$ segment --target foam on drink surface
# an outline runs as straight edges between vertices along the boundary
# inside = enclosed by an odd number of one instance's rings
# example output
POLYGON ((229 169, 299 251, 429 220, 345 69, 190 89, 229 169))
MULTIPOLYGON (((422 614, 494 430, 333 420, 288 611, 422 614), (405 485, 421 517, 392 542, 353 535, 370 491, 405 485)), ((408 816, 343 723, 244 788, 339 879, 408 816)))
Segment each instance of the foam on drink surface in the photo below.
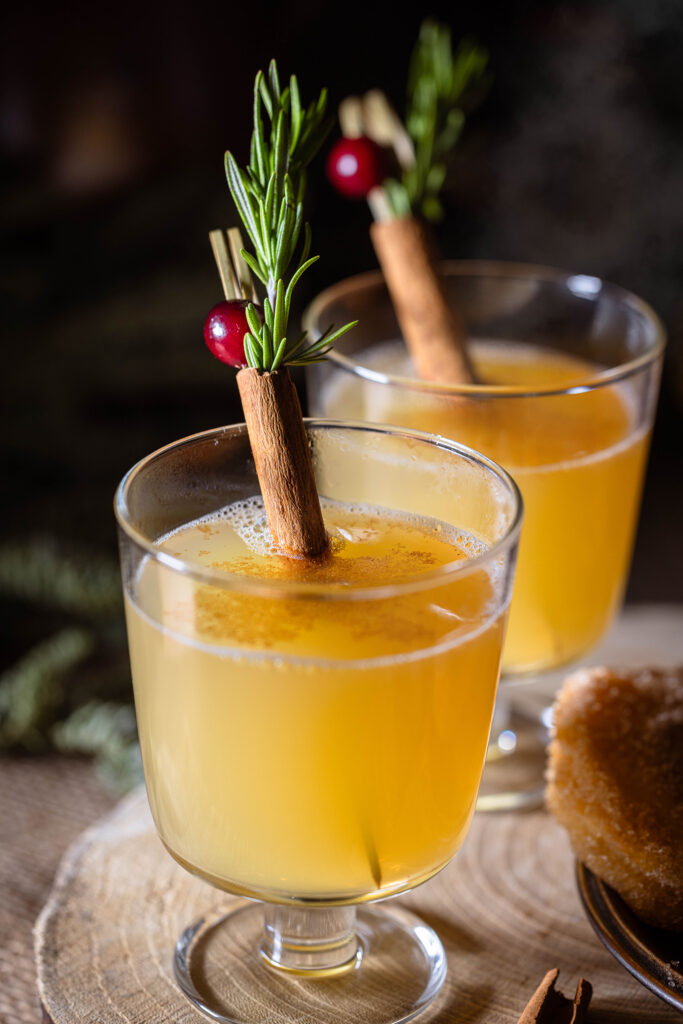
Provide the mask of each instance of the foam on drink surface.
POLYGON ((473 536, 437 520, 396 511, 321 499, 324 518, 330 540, 330 557, 318 560, 298 559, 279 555, 270 531, 262 498, 254 496, 224 507, 191 523, 182 526, 161 539, 158 545, 176 556, 206 567, 246 575, 252 570, 255 576, 287 580, 306 579, 323 583, 355 583, 371 575, 375 584, 403 581, 421 572, 482 553, 486 546, 473 536), (227 548, 226 558, 222 557, 222 548, 227 548), (212 544, 201 543, 210 537, 212 544))
MULTIPOLYGON (((492 570, 487 567, 467 574, 467 582, 448 570, 486 551, 486 546, 475 537, 439 521, 389 510, 325 500, 321 502, 330 541, 330 553, 318 560, 289 558, 276 552, 260 496, 239 501, 173 531, 159 542, 161 548, 187 564, 216 572, 215 583, 188 580, 185 576, 167 580, 158 588, 164 602, 156 617, 174 634, 229 648, 340 657, 392 656, 424 650, 482 624, 494 595, 492 570), (319 591, 290 592, 285 584, 319 586, 319 591), (272 593, 254 592, 250 582, 275 585, 272 593), (374 592, 395 585, 396 594, 375 599, 374 592), (424 588, 433 589, 433 599, 425 601, 424 588), (242 587, 236 577, 250 578, 242 587)), ((155 572, 149 567, 141 572, 137 587, 141 605, 154 605, 155 572)))

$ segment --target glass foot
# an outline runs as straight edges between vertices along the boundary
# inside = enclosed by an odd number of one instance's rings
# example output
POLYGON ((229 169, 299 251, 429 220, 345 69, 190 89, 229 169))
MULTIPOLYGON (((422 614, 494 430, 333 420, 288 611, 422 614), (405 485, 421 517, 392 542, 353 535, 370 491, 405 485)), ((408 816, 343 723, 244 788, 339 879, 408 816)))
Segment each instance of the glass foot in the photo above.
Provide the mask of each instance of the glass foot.
POLYGON ((394 1024, 412 1019, 437 996, 446 975, 446 956, 438 936, 422 920, 399 906, 304 909, 249 903, 215 920, 203 920, 184 931, 176 945, 174 965, 177 982, 193 1004, 215 1021, 243 1024, 261 1022, 309 1024, 361 1020, 366 1024, 394 1024))
POLYGON ((476 807, 477 811, 529 810, 542 806, 544 801, 546 753, 549 732, 539 717, 527 716, 514 707, 506 707, 505 728, 495 732, 488 749, 485 766, 476 807))

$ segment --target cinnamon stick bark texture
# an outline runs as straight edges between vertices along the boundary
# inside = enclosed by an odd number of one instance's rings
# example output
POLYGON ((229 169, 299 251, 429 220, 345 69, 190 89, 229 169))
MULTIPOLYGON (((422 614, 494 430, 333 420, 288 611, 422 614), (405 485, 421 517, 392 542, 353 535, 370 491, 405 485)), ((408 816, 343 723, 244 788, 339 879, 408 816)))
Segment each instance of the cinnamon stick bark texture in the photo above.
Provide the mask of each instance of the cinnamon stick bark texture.
POLYGON ((527 1005, 517 1024, 581 1024, 587 1020, 587 1012, 592 994, 592 986, 584 979, 579 980, 573 1002, 554 989, 560 971, 555 968, 548 972, 527 1005))
POLYGON ((295 387, 286 368, 271 372, 261 372, 252 367, 238 371, 237 379, 254 459, 270 528, 276 546, 282 553, 303 557, 318 557, 327 550, 328 542, 316 487, 309 445, 303 422, 301 409, 295 387))
POLYGON ((426 380, 457 384, 474 384, 474 375, 466 348, 466 333, 464 324, 458 313, 450 307, 443 285, 434 262, 423 227, 415 217, 375 221, 371 226, 371 236, 405 340, 419 376, 426 380))

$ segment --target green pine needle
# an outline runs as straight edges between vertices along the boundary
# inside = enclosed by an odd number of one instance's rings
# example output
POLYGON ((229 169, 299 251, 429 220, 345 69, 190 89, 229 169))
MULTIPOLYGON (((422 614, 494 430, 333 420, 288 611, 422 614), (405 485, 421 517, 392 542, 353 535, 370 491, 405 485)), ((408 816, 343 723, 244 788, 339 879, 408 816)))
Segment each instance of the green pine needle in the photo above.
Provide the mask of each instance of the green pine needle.
POLYGON ((297 77, 292 75, 286 88, 282 89, 276 62, 271 60, 266 76, 259 70, 254 83, 253 114, 254 123, 250 147, 250 162, 243 171, 229 151, 225 157, 226 174, 233 201, 254 251, 242 250, 242 254, 252 273, 265 287, 267 293, 263 303, 263 323, 252 303, 246 309, 249 332, 243 340, 248 365, 262 371, 273 371, 283 365, 304 365, 322 359, 329 350, 331 341, 355 325, 350 324, 309 344, 306 335, 288 342, 288 322, 294 288, 305 272, 319 257, 309 257, 311 238, 310 228, 303 218, 303 201, 306 184, 306 168, 321 147, 332 125, 332 119, 326 115, 327 93, 324 89, 317 100, 303 107, 297 77))

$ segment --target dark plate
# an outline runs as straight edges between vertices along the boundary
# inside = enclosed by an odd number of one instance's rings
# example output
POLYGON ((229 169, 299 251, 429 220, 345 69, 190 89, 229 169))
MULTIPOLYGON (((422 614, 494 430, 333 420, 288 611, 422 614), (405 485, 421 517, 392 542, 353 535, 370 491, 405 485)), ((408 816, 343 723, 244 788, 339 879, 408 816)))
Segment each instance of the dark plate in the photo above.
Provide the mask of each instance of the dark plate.
POLYGON ((580 861, 577 865, 577 883, 583 906, 596 933, 606 947, 619 962, 646 987, 672 1006, 683 1012, 683 934, 655 928, 640 921, 616 892, 596 876, 580 861))

